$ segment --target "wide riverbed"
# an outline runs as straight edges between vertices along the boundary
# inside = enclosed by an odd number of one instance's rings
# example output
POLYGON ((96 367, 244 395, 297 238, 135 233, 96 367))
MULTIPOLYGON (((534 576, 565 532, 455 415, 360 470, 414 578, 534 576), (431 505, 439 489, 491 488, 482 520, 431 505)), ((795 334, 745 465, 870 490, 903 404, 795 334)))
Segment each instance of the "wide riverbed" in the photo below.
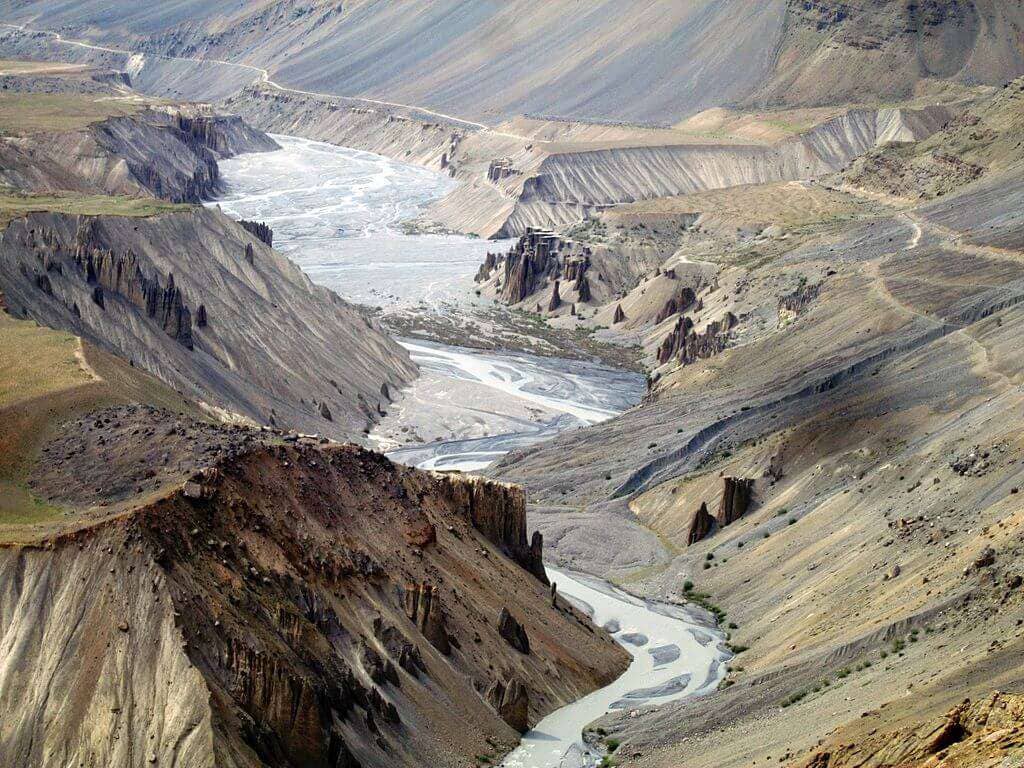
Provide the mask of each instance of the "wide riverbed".
MULTIPOLYGON (((381 307, 384 311, 415 310, 423 314, 470 310, 484 301, 475 296, 473 278, 487 251, 504 245, 458 235, 406 235, 401 226, 430 202, 448 193, 455 183, 444 175, 368 153, 294 137, 274 136, 283 148, 277 152, 241 155, 220 164, 227 191, 217 204, 232 217, 264 221, 274 230, 274 246, 291 257, 315 280, 352 302, 381 307)), ((544 441, 561 431, 607 420, 638 402, 644 391, 643 377, 593 363, 515 353, 485 352, 408 339, 403 342, 424 374, 401 394, 370 438, 394 460, 430 469, 480 470, 510 450, 544 441)))
MULTIPOLYGON (((228 192, 218 203, 230 216, 267 222, 274 231, 274 245, 300 265, 315 280, 352 301, 393 310, 445 313, 476 304, 472 278, 487 250, 498 246, 467 237, 405 234, 399 225, 452 188, 448 177, 371 154, 291 137, 275 137, 283 147, 277 152, 241 156, 220 164, 228 192)), ((594 363, 513 353, 470 350, 417 339, 402 340, 423 374, 397 400, 370 438, 397 461, 431 469, 481 469, 508 452, 551 438, 559 432, 609 419, 636 403, 645 389, 642 377, 594 363)), ((715 688, 724 673, 725 639, 699 616, 677 606, 640 600, 601 581, 548 568, 560 594, 605 627, 634 656, 631 666, 616 682, 545 717, 503 764, 508 768, 574 768, 594 765, 600 757, 582 741, 582 727, 607 712, 658 705, 715 688)))
POLYGON ((582 740, 581 728, 610 711, 630 712, 634 710, 712 691, 724 677, 726 662, 731 655, 726 647, 723 635, 695 611, 680 606, 644 600, 628 594, 601 580, 547 566, 548 577, 557 584, 558 592, 591 618, 596 625, 604 627, 634 657, 630 667, 613 683, 551 714, 524 736, 521 745, 502 762, 503 768, 580 768, 594 765, 600 756, 582 740))

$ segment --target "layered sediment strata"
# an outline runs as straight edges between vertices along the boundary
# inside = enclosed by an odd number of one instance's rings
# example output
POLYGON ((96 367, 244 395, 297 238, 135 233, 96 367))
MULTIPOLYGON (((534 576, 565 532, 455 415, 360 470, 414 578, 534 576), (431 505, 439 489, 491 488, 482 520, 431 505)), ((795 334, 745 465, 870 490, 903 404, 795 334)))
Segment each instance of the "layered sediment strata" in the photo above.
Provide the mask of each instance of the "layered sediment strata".
POLYGON ((730 333, 737 323, 737 317, 728 311, 721 319, 708 323, 703 332, 696 332, 693 322, 687 315, 680 316, 673 330, 665 337, 657 351, 657 362, 662 365, 674 360, 683 365, 690 364, 698 360, 712 357, 723 351, 727 346, 731 337, 730 333))
POLYGON ((416 371, 406 352, 388 338, 372 319, 325 289, 313 285, 297 267, 215 209, 195 209, 145 219, 36 213, 12 222, 0 237, 0 283, 13 313, 52 327, 66 329, 142 368, 195 399, 259 423, 340 438, 352 437, 378 419, 388 400, 381 394, 412 379, 416 371))
MULTIPOLYGON (((465 481, 401 468, 376 455, 350 448, 263 447, 251 450, 199 472, 179 490, 114 519, 23 547, 0 546, 0 571, 13 588, 0 597, 0 638, 32 637, 34 642, 6 643, 10 651, 0 663, 0 678, 9 694, 0 705, 7 729, 0 764, 53 766, 76 762, 129 767, 142 759, 152 764, 364 766, 460 765, 491 743, 514 744, 515 734, 572 698, 613 678, 627 660, 610 638, 592 634, 573 612, 549 607, 547 588, 502 555, 452 504, 452 489, 465 481), (540 640, 525 657, 502 640, 491 618, 508 599, 540 640), (420 519, 445 532, 427 546, 412 547, 400 531, 420 519), (444 599, 448 654, 428 636, 437 599, 444 599), (73 712, 46 693, 57 680, 89 680, 76 687, 73 712), (548 674, 548 665, 565 653, 575 658, 556 680, 548 674), (430 589, 417 588, 413 619, 405 585, 427 583, 430 589), (61 614, 41 616, 32 605, 62 605, 61 614), (494 666, 516 667, 515 675, 494 678, 494 666), (474 578, 466 577, 465 563, 478 563, 474 578), (95 739, 105 732, 120 734, 118 739, 95 739), (431 729, 414 727, 425 717, 431 729)), ((482 503, 492 488, 502 498, 506 488, 476 481, 472 493, 482 503)))
POLYGON ((145 109, 137 114, 107 118, 77 130, 40 132, 23 137, 0 138, 1 179, 25 192, 46 193, 71 191, 95 194, 151 196, 177 203, 198 203, 209 198, 221 189, 218 161, 242 152, 258 152, 276 149, 278 145, 266 135, 253 129, 237 117, 205 113, 198 108, 182 107, 175 109, 145 109))

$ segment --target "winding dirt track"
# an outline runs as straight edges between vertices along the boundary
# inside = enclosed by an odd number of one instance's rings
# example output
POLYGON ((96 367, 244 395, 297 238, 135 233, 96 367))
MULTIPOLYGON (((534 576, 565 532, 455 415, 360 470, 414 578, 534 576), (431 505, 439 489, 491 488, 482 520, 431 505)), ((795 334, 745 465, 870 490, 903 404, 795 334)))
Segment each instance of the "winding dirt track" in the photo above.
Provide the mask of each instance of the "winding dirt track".
POLYGON ((301 95, 326 98, 343 98, 377 105, 411 110, 476 129, 487 131, 495 135, 526 141, 533 141, 531 137, 497 130, 485 124, 468 120, 420 106, 356 96, 346 96, 291 88, 272 80, 268 69, 260 67, 225 60, 208 58, 178 57, 147 53, 98 45, 78 40, 67 39, 59 33, 48 30, 30 28, 25 25, 2 23, 0 26, 26 33, 43 34, 48 35, 60 44, 108 53, 131 56, 149 56, 167 61, 181 61, 195 63, 216 64, 244 69, 252 72, 258 76, 257 80, 279 91, 301 95))

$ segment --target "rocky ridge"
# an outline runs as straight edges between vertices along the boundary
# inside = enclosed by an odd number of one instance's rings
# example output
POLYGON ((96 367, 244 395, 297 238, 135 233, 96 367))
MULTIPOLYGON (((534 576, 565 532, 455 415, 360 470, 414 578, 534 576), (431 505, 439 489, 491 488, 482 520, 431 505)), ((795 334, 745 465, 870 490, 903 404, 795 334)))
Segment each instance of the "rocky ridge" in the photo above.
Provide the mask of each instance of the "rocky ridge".
MULTIPOLYGON (((0 604, 0 633, 8 638, 29 630, 36 641, 15 645, 0 669, 11 697, 1 702, 9 728, 1 765, 65 765, 68 760, 129 765, 140 744, 149 763, 212 761, 235 765, 321 765, 326 766, 459 765, 469 756, 513 745, 516 732, 562 703, 610 679, 624 662, 624 653, 569 609, 550 607, 545 583, 508 560, 480 529, 509 530, 509 498, 497 484, 407 470, 359 449, 255 446, 206 466, 168 495, 143 503, 128 515, 24 547, 0 546, 0 571, 23 574, 0 604), (516 611, 528 616, 533 645, 528 658, 507 647, 493 622, 500 596, 514 594, 516 611), (94 681, 78 690, 75 712, 59 711, 44 691, 50 681, 70 675, 94 681), (26 612, 28 593, 65 605, 59 622, 26 612), (555 680, 547 667, 555 659, 574 659, 555 680), (89 736, 100 730, 117 731, 121 737, 99 742, 89 736), (46 750, 39 727, 62 736, 46 750), (469 579, 464 563, 473 561, 477 572, 469 579), (431 729, 416 728, 420 718, 429 718, 431 729)), ((513 547, 527 533, 511 529, 513 547)))
POLYGON ((268 151, 278 147, 268 136, 249 127, 237 117, 204 112, 197 108, 145 110, 136 115, 108 118, 79 130, 36 133, 22 137, 0 138, 0 156, 5 160, 0 180, 23 191, 35 194, 72 191, 81 193, 156 197, 173 202, 198 203, 209 198, 221 189, 217 160, 243 152, 268 151))
POLYGON ((410 380, 416 372, 408 357, 372 320, 327 290, 316 286, 295 266, 230 219, 210 208, 144 219, 36 214, 14 221, 0 237, 0 283, 14 314, 73 332, 139 366, 200 401, 256 422, 343 438, 357 435, 389 405, 383 393, 410 380), (308 328, 323 328, 324 334, 311 335, 308 328))

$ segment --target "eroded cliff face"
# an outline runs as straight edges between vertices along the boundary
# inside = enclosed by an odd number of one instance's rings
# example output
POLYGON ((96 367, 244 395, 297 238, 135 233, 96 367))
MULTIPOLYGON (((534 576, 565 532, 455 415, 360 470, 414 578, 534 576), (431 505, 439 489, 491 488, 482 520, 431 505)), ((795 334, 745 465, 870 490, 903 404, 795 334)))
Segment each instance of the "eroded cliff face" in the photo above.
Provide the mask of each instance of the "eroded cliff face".
POLYGON ((631 258, 608 248, 590 246, 546 230, 527 227, 526 231, 506 253, 488 253, 475 278, 482 291, 505 303, 549 316, 572 315, 587 305, 597 305, 611 300, 635 282, 637 274, 653 266, 656 257, 653 252, 640 254, 631 258))
POLYGON ((260 241, 270 233, 261 230, 254 235, 215 210, 199 209, 142 219, 36 214, 12 222, 0 237, 0 290, 4 290, 12 313, 52 327, 69 330, 139 366, 197 400, 260 423, 342 438, 353 436, 375 421, 388 403, 383 393, 414 378, 415 368, 404 351, 368 317, 327 290, 316 286, 293 264, 260 241))
POLYGON ((133 196, 151 196, 177 203, 198 203, 209 198, 220 189, 218 160, 244 152, 261 152, 277 148, 277 144, 265 134, 251 128, 237 117, 213 113, 200 107, 185 106, 176 108, 146 109, 135 115, 111 117, 78 130, 39 132, 26 136, 0 138, 0 157, 4 160, 0 178, 25 192, 42 193, 64 191, 133 196))
POLYGON ((530 574, 501 551, 526 540, 521 494, 502 484, 413 471, 353 447, 324 450, 266 446, 200 471, 175 492, 106 523, 23 547, 0 548, 0 648, 0 710, 5 726, 0 766, 85 765, 374 766, 463 765, 474 756, 511 748, 519 731, 555 708, 614 678, 627 663, 622 650, 568 607, 552 608, 542 569, 530 574), (508 644, 494 618, 506 607, 518 617, 531 646, 528 656, 508 644), (47 695, 55 686, 74 693, 68 698, 47 695))

